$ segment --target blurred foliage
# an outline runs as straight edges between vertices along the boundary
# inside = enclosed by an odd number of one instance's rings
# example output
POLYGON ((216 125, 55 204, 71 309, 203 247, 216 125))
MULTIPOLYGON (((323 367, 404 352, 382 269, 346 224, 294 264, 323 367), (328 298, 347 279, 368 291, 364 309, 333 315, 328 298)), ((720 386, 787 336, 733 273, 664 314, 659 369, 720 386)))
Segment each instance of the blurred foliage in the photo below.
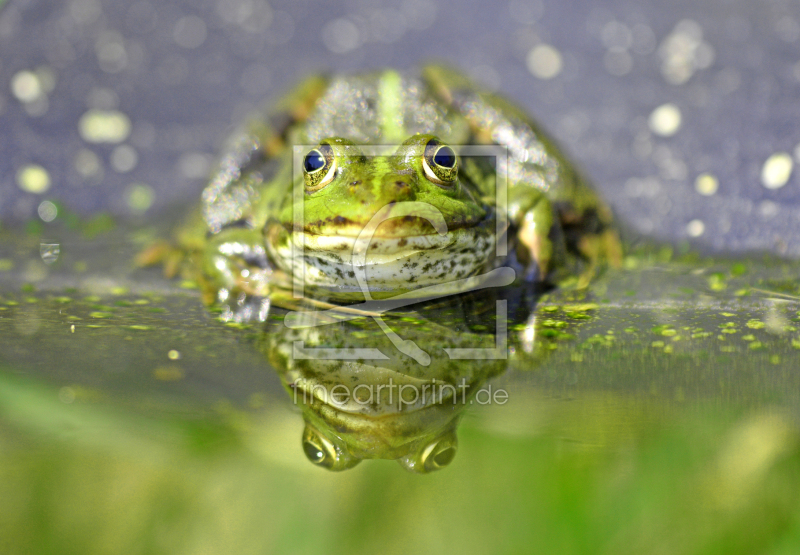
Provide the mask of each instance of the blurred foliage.
POLYGON ((800 543, 800 439, 788 417, 781 413, 721 414, 721 410, 690 410, 677 418, 643 419, 640 405, 607 397, 593 414, 594 426, 610 431, 609 442, 602 446, 572 439, 562 434, 498 433, 490 411, 477 411, 461 428, 461 452, 450 468, 426 477, 408 474, 389 461, 375 461, 337 475, 310 466, 299 452, 299 419, 284 408, 271 407, 261 420, 172 417, 153 419, 126 413, 110 405, 60 401, 53 389, 3 377, 0 383, 0 550, 5 554, 57 553, 61 554, 354 553, 460 552, 467 553, 727 553, 794 553, 800 543), (639 433, 614 435, 613 430, 628 426, 635 421, 639 433))

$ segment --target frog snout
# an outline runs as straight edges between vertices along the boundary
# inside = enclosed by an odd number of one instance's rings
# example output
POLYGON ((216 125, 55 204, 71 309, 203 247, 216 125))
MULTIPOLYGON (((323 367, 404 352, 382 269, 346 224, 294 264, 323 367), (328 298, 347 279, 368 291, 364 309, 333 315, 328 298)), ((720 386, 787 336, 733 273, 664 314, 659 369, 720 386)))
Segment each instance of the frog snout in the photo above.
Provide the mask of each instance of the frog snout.
POLYGON ((412 178, 402 175, 388 175, 383 180, 382 185, 382 189, 385 194, 396 201, 411 201, 416 199, 416 193, 412 178))

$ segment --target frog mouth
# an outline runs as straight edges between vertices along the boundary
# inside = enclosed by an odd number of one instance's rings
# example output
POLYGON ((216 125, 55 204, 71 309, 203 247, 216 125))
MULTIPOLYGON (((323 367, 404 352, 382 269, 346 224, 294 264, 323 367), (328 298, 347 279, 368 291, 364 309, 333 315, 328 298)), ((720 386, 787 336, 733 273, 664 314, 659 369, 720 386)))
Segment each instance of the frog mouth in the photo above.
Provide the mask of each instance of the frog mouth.
POLYGON ((422 289, 428 286, 475 276, 493 263, 496 244, 496 221, 491 217, 485 217, 475 225, 449 225, 441 235, 426 221, 433 233, 393 236, 385 233, 363 234, 360 227, 351 233, 347 227, 337 228, 338 234, 311 233, 304 228, 289 229, 275 221, 267 228, 266 243, 270 257, 277 267, 291 275, 296 283, 323 289, 334 299, 345 300, 364 299, 362 284, 364 275, 372 298, 376 299, 422 289))
POLYGON ((363 290, 356 276, 357 269, 364 276, 374 299, 419 289, 451 280, 455 281, 478 274, 491 262, 494 245, 494 234, 484 232, 480 233, 474 227, 450 231, 443 236, 436 234, 420 236, 393 238, 373 237, 366 254, 360 258, 354 253, 358 239, 354 237, 313 235, 302 232, 294 232, 280 245, 268 245, 271 257, 279 267, 306 285, 324 288, 335 296, 340 293, 346 298, 361 298, 363 290))
MULTIPOLYGON (((369 220, 357 221, 340 215, 306 223, 303 227, 290 223, 282 224, 288 232, 302 231, 313 236, 335 236, 356 238, 362 233, 369 220)), ((438 235, 437 231, 431 221, 423 217, 411 215, 405 215, 400 217, 388 218, 379 224, 372 236, 376 238, 401 238, 415 236, 421 236, 438 235)), ((469 216, 454 217, 450 214, 446 224, 448 232, 478 226, 492 219, 489 215, 481 217, 469 216)))
POLYGON ((292 233, 292 240, 296 247, 300 247, 305 251, 317 253, 338 253, 344 259, 349 259, 358 248, 367 250, 371 264, 381 264, 420 251, 448 251, 468 249, 477 234, 470 232, 470 228, 460 228, 450 230, 442 236, 435 232, 426 234, 397 236, 375 234, 372 238, 362 238, 358 235, 323 235, 305 232, 292 233))
POLYGON ((311 424, 328 438, 334 438, 345 442, 347 451, 358 458, 371 459, 375 458, 394 459, 404 456, 421 440, 441 434, 443 430, 454 429, 465 406, 449 397, 438 402, 406 407, 402 410, 393 410, 385 406, 366 408, 362 406, 359 410, 348 410, 337 406, 308 392, 303 388, 293 384, 289 387, 299 399, 307 424, 311 424))

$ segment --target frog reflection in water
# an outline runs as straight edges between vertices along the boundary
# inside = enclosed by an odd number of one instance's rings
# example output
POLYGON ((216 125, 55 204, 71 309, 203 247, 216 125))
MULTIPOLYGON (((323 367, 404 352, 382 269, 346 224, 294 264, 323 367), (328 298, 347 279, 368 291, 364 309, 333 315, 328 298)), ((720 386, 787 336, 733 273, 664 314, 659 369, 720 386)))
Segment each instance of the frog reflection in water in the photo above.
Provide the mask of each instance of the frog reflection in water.
POLYGON ((408 341, 414 341, 432 357, 426 367, 397 350, 373 319, 348 317, 331 312, 312 311, 288 313, 279 309, 272 312, 260 340, 261 349, 278 372, 294 404, 302 410, 305 426, 302 438, 303 451, 312 464, 335 471, 349 469, 365 459, 394 459, 411 472, 426 473, 441 469, 452 462, 458 447, 456 430, 462 411, 473 403, 506 402, 505 391, 485 384, 487 380, 503 372, 508 362, 500 356, 483 360, 451 359, 455 349, 482 349, 484 353, 497 353, 495 330, 482 325, 495 317, 494 298, 467 294, 416 305, 414 310, 384 315, 385 323, 408 341))
MULTIPOLYGON (((495 95, 483 93, 456 71, 431 65, 415 75, 386 70, 360 75, 311 78, 234 137, 202 197, 201 214, 181 235, 183 250, 192 254, 206 302, 222 305, 226 318, 241 321, 266 319, 269 305, 293 308, 303 304, 329 307, 354 301, 432 297, 474 289, 482 276, 503 265, 518 269, 523 280, 534 283, 560 283, 573 278, 578 287, 585 286, 603 261, 617 262, 620 250, 610 211, 536 124, 519 109, 495 95), (470 147, 499 145, 497 158, 470 147), (281 293, 302 286, 303 300, 281 293), (506 257, 502 247, 508 238, 511 247, 506 257)), ((317 373, 344 372, 347 365, 333 366, 318 362, 317 373)))

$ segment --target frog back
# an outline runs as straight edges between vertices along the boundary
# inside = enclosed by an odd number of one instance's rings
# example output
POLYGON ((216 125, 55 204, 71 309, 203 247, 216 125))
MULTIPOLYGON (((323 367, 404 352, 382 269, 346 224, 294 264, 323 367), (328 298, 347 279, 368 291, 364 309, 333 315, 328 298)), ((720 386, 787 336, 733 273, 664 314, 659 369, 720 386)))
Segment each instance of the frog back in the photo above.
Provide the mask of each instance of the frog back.
MULTIPOLYGON (((506 163, 497 165, 497 170, 506 174, 513 198, 513 188, 533 188, 544 193, 559 209, 561 222, 598 220, 594 227, 610 227, 612 214, 555 144, 525 112, 501 97, 483 92, 460 72, 441 66, 428 66, 416 74, 385 70, 353 75, 312 76, 249 122, 230 139, 216 171, 203 194, 203 215, 212 235, 229 226, 243 226, 258 229, 270 215, 275 213, 286 198, 292 183, 292 148, 297 145, 315 146, 326 137, 345 137, 357 144, 396 145, 417 133, 434 135, 453 146, 496 144, 507 149, 506 163)), ((487 190, 479 192, 487 199, 494 195, 492 180, 484 180, 487 190)))
POLYGON ((427 134, 434 135, 451 144, 461 144, 468 140, 470 133, 469 124, 460 114, 457 107, 441 99, 421 77, 392 70, 385 70, 359 75, 346 75, 333 77, 306 121, 298 126, 294 135, 295 143, 315 144, 327 137, 345 137, 357 144, 382 145, 400 144, 414 134, 427 134))
POLYGON ((420 76, 400 74, 392 69, 356 75, 312 76, 255 116, 229 138, 213 175, 203 194, 203 216, 212 235, 230 226, 258 228, 270 214, 274 214, 288 194, 292 180, 293 146, 306 145, 311 148, 327 137, 345 137, 356 144, 377 145, 400 144, 410 136, 419 133, 436 135, 450 144, 466 144, 470 134, 469 124, 459 113, 456 107, 442 100, 420 76))

